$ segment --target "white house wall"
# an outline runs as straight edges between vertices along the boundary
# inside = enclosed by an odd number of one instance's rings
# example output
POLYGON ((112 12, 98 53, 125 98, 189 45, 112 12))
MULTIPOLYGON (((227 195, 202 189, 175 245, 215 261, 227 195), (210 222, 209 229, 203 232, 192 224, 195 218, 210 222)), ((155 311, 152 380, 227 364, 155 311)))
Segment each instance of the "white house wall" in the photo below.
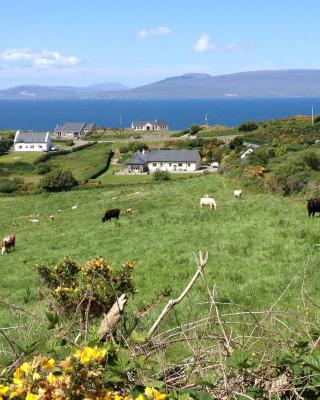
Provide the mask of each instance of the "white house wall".
POLYGON ((148 168, 151 173, 155 172, 156 170, 173 172, 174 171, 183 171, 190 172, 198 170, 200 166, 200 161, 198 162, 167 162, 148 162, 148 168))
POLYGON ((14 151, 19 152, 17 151, 24 152, 40 152, 49 151, 50 144, 50 140, 48 143, 15 143, 14 146, 14 151))

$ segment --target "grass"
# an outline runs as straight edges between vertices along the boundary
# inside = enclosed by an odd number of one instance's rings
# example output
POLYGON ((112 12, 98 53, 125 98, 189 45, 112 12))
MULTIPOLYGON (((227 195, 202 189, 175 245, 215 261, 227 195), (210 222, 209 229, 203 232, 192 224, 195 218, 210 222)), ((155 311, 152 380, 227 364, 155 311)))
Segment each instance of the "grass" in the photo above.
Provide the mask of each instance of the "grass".
POLYGON ((17 162, 32 163, 40 157, 43 153, 37 152, 12 152, 7 154, 0 156, 0 167, 2 163, 3 164, 8 164, 12 163, 13 164, 17 162))
POLYGON ((51 157, 46 163, 52 167, 52 170, 56 168, 66 170, 66 169, 70 170, 77 180, 81 182, 88 179, 97 172, 105 165, 106 165, 110 155, 111 149, 110 145, 106 144, 96 144, 87 148, 64 155, 59 155, 51 157))
MULTIPOLYGON (((279 197, 274 195, 245 192, 242 201, 236 201, 233 197, 234 183, 222 176, 213 174, 196 179, 151 184, 132 189, 128 187, 94 190, 11 198, 0 198, 0 211, 1 231, 3 236, 12 232, 17 236, 17 247, 15 251, 1 258, 1 298, 31 310, 45 307, 39 300, 42 289, 37 277, 35 264, 44 263, 52 265, 67 255, 82 263, 98 254, 110 260, 117 267, 126 259, 133 259, 137 262, 135 281, 138 291, 129 310, 136 310, 145 301, 151 301, 155 294, 161 290, 172 289, 171 297, 178 295, 195 271, 194 252, 201 249, 209 251, 210 258, 205 272, 210 288, 216 285, 219 301, 232 301, 252 309, 265 309, 278 298, 293 278, 293 282, 278 306, 285 311, 297 310, 305 264, 309 267, 304 284, 308 297, 317 299, 320 274, 318 266, 319 250, 316 246, 320 242, 319 223, 318 218, 308 220, 305 199, 279 197), (132 207, 137 211, 132 215, 122 215, 119 222, 101 223, 101 217, 105 210, 114 207, 125 208, 132 207), (215 213, 209 209, 199 210, 199 198, 205 193, 213 194, 219 206, 215 213), (31 215, 39 214, 39 224, 32 224, 29 220, 31 215), (54 222, 48 221, 51 214, 57 216, 54 222), (76 210, 70 209, 76 203, 80 204, 76 210)), ((198 282, 188 297, 164 323, 164 328, 176 325, 178 321, 193 320, 201 317, 205 311, 199 304, 208 298, 202 285, 198 282)), ((2 327, 13 324, 13 318, 6 308, 0 306, 0 318, 2 327)), ((158 313, 157 308, 149 316, 149 325, 158 313)))

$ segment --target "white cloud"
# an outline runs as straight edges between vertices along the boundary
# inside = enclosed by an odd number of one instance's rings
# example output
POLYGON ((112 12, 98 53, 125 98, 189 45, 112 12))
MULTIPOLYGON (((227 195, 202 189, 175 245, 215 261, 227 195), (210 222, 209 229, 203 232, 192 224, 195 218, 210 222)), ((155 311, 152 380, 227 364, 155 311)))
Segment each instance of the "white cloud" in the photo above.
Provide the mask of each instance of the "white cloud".
POLYGON ((80 63, 80 59, 74 56, 62 56, 59 52, 55 51, 45 50, 36 51, 28 49, 8 49, 1 53, 0 54, 0 60, 5 61, 11 63, 28 66, 32 66, 40 69, 59 68, 74 66, 80 63))
POLYGON ((234 53, 239 53, 250 50, 253 46, 251 45, 242 45, 231 43, 233 44, 223 45, 217 44, 210 36, 206 34, 202 34, 201 36, 196 42, 193 48, 193 51, 197 53, 217 52, 234 53))
POLYGON ((138 31, 136 35, 138 39, 142 39, 149 36, 163 35, 170 34, 172 33, 171 29, 165 26, 161 26, 149 30, 143 29, 139 31, 138 31))

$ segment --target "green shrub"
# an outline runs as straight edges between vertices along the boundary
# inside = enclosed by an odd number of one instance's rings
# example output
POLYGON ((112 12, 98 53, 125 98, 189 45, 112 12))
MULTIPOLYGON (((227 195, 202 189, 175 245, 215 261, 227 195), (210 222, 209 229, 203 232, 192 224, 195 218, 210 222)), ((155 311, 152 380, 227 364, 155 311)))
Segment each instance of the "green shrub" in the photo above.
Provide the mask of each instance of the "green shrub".
POLYGON ((243 123, 238 127, 238 131, 249 132, 257 129, 258 127, 257 123, 254 121, 247 121, 243 123))
POLYGON ((16 178, 12 180, 6 179, 1 179, 0 182, 0 192, 10 194, 8 193, 13 193, 19 190, 21 186, 22 181, 18 178, 16 178))
POLYGON ((311 169, 316 171, 320 169, 320 158, 316 153, 312 152, 308 152, 303 156, 303 160, 311 169))
POLYGON ((124 147, 120 147, 119 150, 120 154, 123 154, 129 152, 129 148, 126 146, 122 146, 124 147))
POLYGON ((55 170, 57 171, 52 172, 48 174, 42 179, 40 183, 39 188, 48 192, 53 192, 66 191, 77 185, 78 183, 70 171, 55 170))
POLYGON ((273 175, 274 177, 274 182, 277 186, 283 193, 286 196, 296 193, 302 190, 307 182, 310 175, 310 168, 302 161, 291 162, 280 166, 276 169, 273 175))
POLYGON ((198 133, 201 129, 200 126, 196 125, 192 125, 190 128, 190 134, 194 135, 198 133))
POLYGON ((166 171, 158 171, 160 170, 153 172, 153 179, 156 181, 166 181, 171 179, 170 173, 166 171))
POLYGON ((262 148, 258 148, 248 157, 249 163, 252 165, 262 166, 266 166, 268 163, 268 152, 267 150, 262 148))
POLYGON ((44 165, 39 165, 35 168, 34 172, 39 175, 44 175, 50 172, 51 171, 51 167, 49 165, 43 164, 44 165))
POLYGON ((304 146, 300 143, 295 143, 291 144, 289 147, 288 145, 288 150, 291 151, 293 151, 294 152, 303 150, 304 146))
POLYGON ((189 129, 185 129, 185 130, 178 131, 174 133, 171 134, 171 137, 180 137, 189 133, 190 131, 189 129))
POLYGON ((238 136, 236 137, 231 140, 229 144, 229 148, 233 150, 235 149, 239 149, 243 147, 243 142, 244 142, 242 137, 238 136))
POLYGON ((3 154, 9 151, 10 148, 13 144, 13 140, 9 138, 1 138, 0 141, 0 154, 3 154))
POLYGON ((135 152, 144 150, 148 150, 148 146, 144 143, 138 143, 133 142, 129 143, 129 147, 128 145, 130 151, 135 152))

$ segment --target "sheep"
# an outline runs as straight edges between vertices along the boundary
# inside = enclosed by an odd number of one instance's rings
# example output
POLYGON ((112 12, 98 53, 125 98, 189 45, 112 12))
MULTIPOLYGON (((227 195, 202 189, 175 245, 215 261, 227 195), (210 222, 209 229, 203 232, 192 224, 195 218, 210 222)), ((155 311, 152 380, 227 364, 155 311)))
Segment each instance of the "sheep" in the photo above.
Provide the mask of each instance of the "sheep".
POLYGON ((214 199, 210 197, 202 197, 200 200, 200 204, 201 210, 205 204, 206 205, 210 206, 210 208, 216 210, 217 206, 217 205, 214 199))
POLYGON ((50 215, 49 219, 51 222, 54 221, 55 217, 54 215, 50 215))
POLYGON ((125 214, 133 214, 134 211, 133 208, 129 208, 125 209, 125 214))
POLYGON ((39 221, 39 219, 37 219, 33 218, 33 219, 28 220, 33 223, 38 223, 39 221))
POLYGON ((73 210, 77 209, 78 205, 77 203, 76 205, 72 206, 72 210, 73 210))
POLYGON ((242 191, 241 189, 236 189, 238 190, 234 190, 234 195, 235 199, 241 199, 242 191))

